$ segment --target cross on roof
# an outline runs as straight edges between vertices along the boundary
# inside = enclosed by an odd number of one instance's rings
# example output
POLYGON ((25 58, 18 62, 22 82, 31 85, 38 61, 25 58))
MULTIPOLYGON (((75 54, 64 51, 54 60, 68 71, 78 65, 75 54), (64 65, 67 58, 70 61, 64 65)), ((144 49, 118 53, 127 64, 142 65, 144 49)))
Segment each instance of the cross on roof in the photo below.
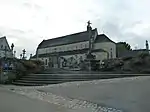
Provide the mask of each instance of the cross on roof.
POLYGON ((91 24, 93 23, 90 23, 90 20, 87 22, 89 26, 91 24))
POLYGON ((25 51, 27 50, 23 49, 23 53, 27 52, 25 51))

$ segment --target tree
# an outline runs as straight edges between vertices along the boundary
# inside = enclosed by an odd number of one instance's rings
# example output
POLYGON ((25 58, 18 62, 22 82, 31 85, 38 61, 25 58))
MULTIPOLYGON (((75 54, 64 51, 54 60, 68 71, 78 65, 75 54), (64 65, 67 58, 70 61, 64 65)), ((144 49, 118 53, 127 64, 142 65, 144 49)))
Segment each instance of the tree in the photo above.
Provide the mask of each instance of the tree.
POLYGON ((120 54, 123 52, 127 52, 126 51, 132 50, 130 45, 128 43, 124 42, 118 42, 116 45, 117 58, 119 55, 120 54))

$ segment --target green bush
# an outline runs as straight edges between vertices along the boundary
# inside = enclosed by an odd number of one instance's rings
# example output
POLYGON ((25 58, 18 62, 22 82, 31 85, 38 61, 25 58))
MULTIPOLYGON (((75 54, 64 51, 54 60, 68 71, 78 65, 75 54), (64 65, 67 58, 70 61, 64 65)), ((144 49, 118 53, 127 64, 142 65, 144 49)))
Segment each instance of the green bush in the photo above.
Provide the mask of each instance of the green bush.
POLYGON ((29 60, 30 61, 23 61, 22 64, 28 69, 33 69, 37 67, 37 66, 38 65, 33 62, 29 60))
POLYGON ((126 57, 122 58, 123 61, 127 61, 132 59, 132 57, 126 57))
POLYGON ((150 56, 148 52, 147 53, 145 52, 141 53, 139 55, 140 58, 144 59, 145 57, 150 56))

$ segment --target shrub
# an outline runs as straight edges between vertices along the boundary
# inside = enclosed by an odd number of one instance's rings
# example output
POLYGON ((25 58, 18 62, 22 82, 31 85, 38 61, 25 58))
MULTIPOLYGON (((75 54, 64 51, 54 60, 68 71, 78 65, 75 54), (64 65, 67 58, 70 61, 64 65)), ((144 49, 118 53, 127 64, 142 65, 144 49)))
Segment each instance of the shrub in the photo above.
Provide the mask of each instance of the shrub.
POLYGON ((37 66, 38 65, 31 61, 23 61, 23 65, 28 69, 35 69, 37 66))
POLYGON ((123 61, 127 61, 132 59, 132 57, 126 57, 122 58, 123 61))
POLYGON ((142 53, 141 54, 140 52, 139 57, 143 59, 148 56, 149 56, 149 53, 147 52, 148 53, 144 52, 142 53))

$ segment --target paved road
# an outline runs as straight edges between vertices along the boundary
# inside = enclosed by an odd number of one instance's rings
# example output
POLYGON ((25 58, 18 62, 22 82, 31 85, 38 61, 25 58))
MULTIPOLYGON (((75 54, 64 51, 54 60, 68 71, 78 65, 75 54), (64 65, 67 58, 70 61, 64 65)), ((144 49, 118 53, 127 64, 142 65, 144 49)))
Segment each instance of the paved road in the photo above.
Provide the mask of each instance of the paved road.
POLYGON ((61 107, 61 108, 56 105, 50 104, 39 100, 27 98, 27 97, 19 95, 20 94, 16 94, 10 91, 0 88, 0 112, 68 112, 68 111, 61 107))
POLYGON ((69 86, 59 86, 47 87, 39 89, 37 90, 41 90, 47 92, 51 92, 51 93, 59 95, 68 97, 73 98, 79 99, 86 100, 99 104, 103 106, 108 106, 120 109, 125 111, 126 112, 149 112, 150 110, 150 86, 149 88, 150 82, 150 78, 148 75, 147 77, 145 76, 146 77, 134 78, 117 79, 103 80, 99 81, 95 81, 88 83, 88 82, 80 84, 77 85, 76 83, 69 86))

